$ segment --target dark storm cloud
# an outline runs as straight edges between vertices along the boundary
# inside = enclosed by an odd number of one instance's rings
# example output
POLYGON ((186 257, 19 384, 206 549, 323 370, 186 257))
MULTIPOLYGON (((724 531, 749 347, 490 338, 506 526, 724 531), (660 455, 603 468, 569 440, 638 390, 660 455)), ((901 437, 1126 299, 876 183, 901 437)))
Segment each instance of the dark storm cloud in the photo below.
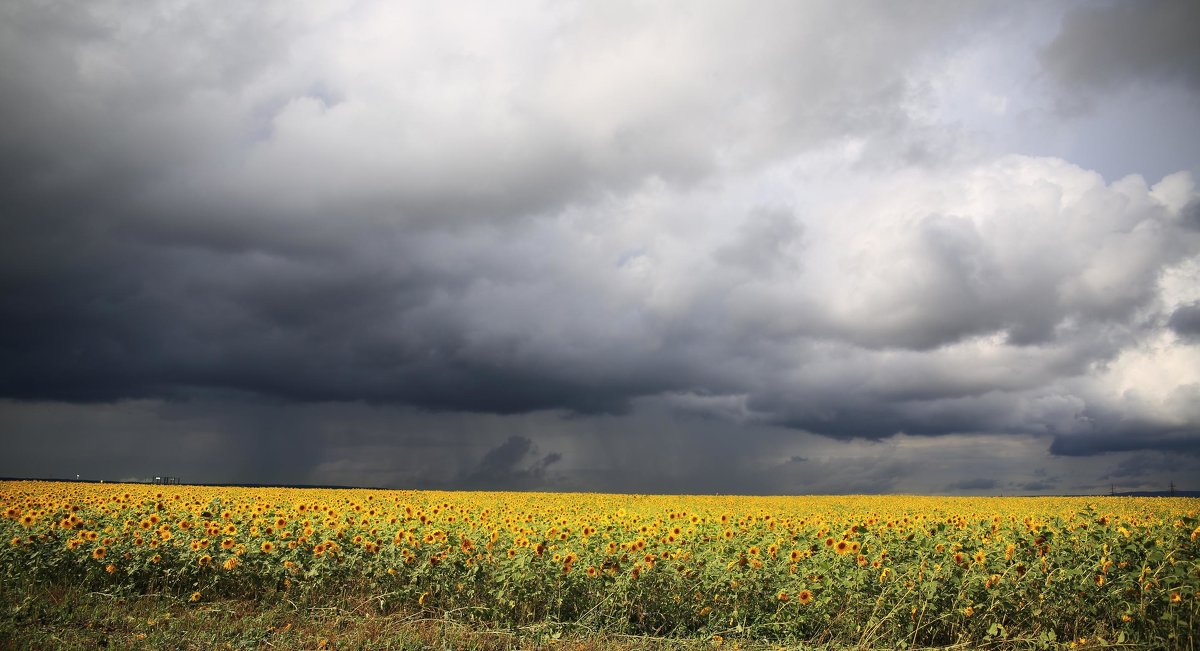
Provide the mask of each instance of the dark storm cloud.
POLYGON ((1149 453, 1141 453, 1127 458, 1118 463, 1111 471, 1101 477, 1102 480, 1119 479, 1140 479, 1145 476, 1162 470, 1164 462, 1160 455, 1149 453))
POLYGON ((988 490, 995 489, 999 483, 995 479, 983 478, 976 478, 972 479, 967 479, 952 483, 947 486, 947 490, 954 491, 969 491, 988 490))
POLYGON ((1169 0, 1152 0, 1145 2, 1088 3, 1074 8, 1065 15, 1060 34, 1042 53, 1042 63, 1063 85, 1088 86, 1099 89, 1126 84, 1152 82, 1181 82, 1200 92, 1200 45, 1194 35, 1200 23, 1200 8, 1194 3, 1169 0))
MULTIPOLYGON (((923 471, 920 459, 811 453, 787 444, 813 434, 849 446, 935 436, 969 448, 968 437, 1022 437, 1022 448, 1066 457, 1152 449, 1194 450, 1200 417, 1189 403, 1196 303, 1185 282, 1200 249, 1195 184, 1188 175, 1111 181, 1059 159, 978 154, 970 132, 929 104, 945 60, 1003 6, 933 2, 897 9, 893 3, 712 5, 701 11, 632 11, 625 6, 499 11, 485 21, 462 21, 466 6, 421 10, 368 3, 346 10, 308 5, 191 5, 148 12, 101 1, 80 12, 18 2, 0 13, 0 395, 13 415, 25 405, 108 410, 136 403, 180 437, 230 450, 231 463, 195 462, 206 476, 406 485, 742 491, 888 491, 923 471), (1142 398, 1124 382, 1165 363, 1146 352, 1169 329, 1182 339, 1166 353, 1177 365, 1142 398), (589 425, 610 435, 616 421, 631 431, 606 451, 589 425)), ((1126 12, 1120 6, 1072 11, 1041 61, 1053 74, 1101 87, 1136 74, 1194 86, 1194 75, 1172 62, 1194 55, 1174 34, 1144 52, 1115 47, 1099 65, 1090 38, 1126 12)), ((1155 3, 1129 27, 1140 33, 1193 12, 1155 3)), ((923 489, 986 489, 954 475, 923 489)))
POLYGON ((539 456, 536 445, 529 438, 520 436, 510 436, 507 440, 487 452, 476 466, 460 480, 463 486, 475 488, 508 489, 535 488, 544 486, 547 469, 562 458, 562 454, 554 452, 539 456))
POLYGON ((1084 435, 1072 435, 1055 437, 1050 447, 1051 454, 1067 456, 1089 456, 1108 452, 1121 451, 1159 450, 1177 454, 1200 455, 1200 428, 1192 426, 1181 427, 1148 424, 1140 427, 1135 425, 1084 435))
POLYGON ((1187 305, 1183 305, 1177 308, 1172 312, 1168 321, 1168 325, 1174 332, 1183 337, 1195 339, 1200 337, 1200 303, 1192 303, 1187 305))
POLYGON ((1054 481, 1049 481, 1039 480, 1016 485, 1022 491, 1033 493, 1043 493, 1055 489, 1058 485, 1058 483, 1054 481))

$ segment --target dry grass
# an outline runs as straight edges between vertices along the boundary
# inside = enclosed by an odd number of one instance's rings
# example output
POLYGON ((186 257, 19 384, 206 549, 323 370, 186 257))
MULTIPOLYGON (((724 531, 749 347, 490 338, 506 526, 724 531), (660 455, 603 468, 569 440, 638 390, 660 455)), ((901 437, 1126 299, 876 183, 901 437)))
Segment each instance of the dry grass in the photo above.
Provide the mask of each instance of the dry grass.
MULTIPOLYGON (((545 624, 505 630, 457 618, 458 613, 381 612, 348 595, 336 602, 299 604, 280 598, 262 601, 228 600, 198 604, 163 595, 122 597, 61 586, 8 586, 0 587, 0 649, 60 650, 81 649, 168 649, 195 650, 259 648, 264 649, 450 649, 468 651, 507 651, 515 649, 588 651, 649 649, 662 651, 715 648, 714 640, 669 639, 597 633, 572 625, 545 624)), ((756 649, 779 648, 728 640, 720 646, 756 649)))

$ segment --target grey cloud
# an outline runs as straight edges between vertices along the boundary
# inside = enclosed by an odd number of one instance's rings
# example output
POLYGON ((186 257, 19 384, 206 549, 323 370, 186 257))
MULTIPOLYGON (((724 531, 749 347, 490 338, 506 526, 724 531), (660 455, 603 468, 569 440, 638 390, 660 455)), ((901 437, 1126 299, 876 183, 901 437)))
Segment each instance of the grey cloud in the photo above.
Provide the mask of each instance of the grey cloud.
POLYGON ((1042 493, 1053 490, 1058 487, 1058 483, 1055 481, 1033 481, 1016 485, 1020 490, 1032 493, 1042 493))
MULTIPOLYGON (((799 494, 913 492, 942 494, 972 492, 946 487, 961 481, 1002 475, 1012 478, 1003 491, 1052 492, 1059 476, 1095 492, 1108 492, 1110 481, 1096 479, 1096 462, 1074 457, 1045 457, 1041 439, 993 435, 950 436, 934 440, 906 436, 875 443, 848 442, 751 424, 731 436, 728 423, 683 417, 662 406, 642 403, 627 415, 572 417, 550 412, 508 415, 431 413, 399 407, 344 403, 298 405, 211 394, 184 402, 128 401, 116 404, 0 403, 0 423, 9 435, 10 454, 0 461, 0 475, 110 479, 170 474, 191 482, 253 482, 439 489, 472 487, 481 488, 677 493, 799 494), (1015 485, 1040 481, 1049 484, 1043 489, 1015 485)), ((1170 472, 1182 489, 1195 464, 1163 456, 1167 463, 1148 467, 1144 486, 1165 485, 1170 472)), ((1104 462, 1116 464, 1129 457, 1127 453, 1109 453, 1104 462)))
POLYGON ((1120 461, 1106 474, 1099 478, 1103 480, 1116 479, 1139 479, 1151 473, 1162 470, 1164 464, 1162 458, 1152 453, 1140 453, 1120 461))
POLYGON ((1041 52, 1041 62, 1058 82, 1068 88, 1104 88, 1126 84, 1162 81, 1180 81, 1200 92, 1200 47, 1194 38, 1196 26, 1200 24, 1200 10, 1195 3, 1153 0, 1147 2, 1086 4, 1074 8, 1065 15, 1059 36, 1041 52))
POLYGON ((537 452, 537 447, 530 438, 514 435, 488 451, 474 468, 462 478, 461 483, 469 487, 497 489, 511 489, 543 487, 547 469, 562 459, 562 454, 554 452, 539 456, 537 452))
POLYGON ((1200 428, 1193 425, 1181 426, 1157 423, 1119 423, 1101 431, 1083 434, 1056 436, 1050 446, 1051 454, 1067 456, 1087 456, 1116 451, 1158 450, 1192 456, 1200 455, 1200 428))
POLYGON ((947 489, 954 491, 967 491, 990 490, 995 489, 999 484, 998 480, 986 478, 976 478, 972 479, 967 479, 952 483, 947 486, 947 489))
POLYGON ((802 246, 803 224, 797 221, 790 210, 778 208, 758 208, 752 212, 740 227, 735 239, 717 249, 713 254, 718 262, 734 267, 740 268, 755 277, 770 276, 779 273, 797 273, 799 269, 797 247, 802 246))
POLYGON ((1176 333, 1181 336, 1188 338, 1195 338, 1200 337, 1200 302, 1181 306, 1175 309, 1171 314, 1168 320, 1168 326, 1176 333))
POLYGON ((1183 207, 1181 214, 1181 222, 1185 228, 1195 231, 1200 231, 1200 200, 1193 200, 1183 207))
MULTIPOLYGON (((890 3, 727 6, 649 14, 589 5, 575 12, 503 10, 474 27, 445 14, 367 3, 354 10, 300 5, 197 6, 143 15, 111 2, 80 12, 18 2, 0 20, 0 394, 10 403, 96 409, 152 401, 178 437, 211 430, 238 460, 224 472, 198 461, 198 472, 221 478, 244 474, 392 485, 621 486, 721 490, 888 490, 922 466, 883 460, 844 461, 787 447, 788 440, 814 434, 849 445, 912 436, 1042 436, 1062 458, 1126 450, 1194 448, 1197 422, 1184 373, 1138 407, 1106 373, 1170 327, 1189 345, 1195 297, 1167 297, 1159 280, 1197 260, 1196 192, 1187 174, 1151 186, 1136 176, 1113 182, 1059 159, 981 155, 971 132, 926 104, 943 58, 994 17, 1000 6, 934 2, 900 10, 890 3), (561 418, 602 429, 617 421, 654 440, 647 457, 548 440, 561 418), (470 454, 419 443, 445 473, 407 464, 386 451, 417 436, 378 425, 392 409, 470 454), (774 448, 804 474, 764 478, 774 448), (485 433, 458 435, 455 428, 492 418, 505 424, 485 433), (303 428, 291 413, 355 427, 303 428), (228 419, 197 417, 215 405, 233 405, 228 419), (706 433, 689 439, 680 422, 706 433)), ((1046 60, 1067 60, 1091 24, 1074 13, 1046 60)))
POLYGON ((803 494, 851 493, 862 494, 882 494, 896 492, 898 484, 918 471, 919 465, 912 461, 890 459, 875 457, 862 457, 853 459, 826 459, 806 462, 798 469, 791 471, 784 481, 784 485, 789 486, 792 492, 803 494))

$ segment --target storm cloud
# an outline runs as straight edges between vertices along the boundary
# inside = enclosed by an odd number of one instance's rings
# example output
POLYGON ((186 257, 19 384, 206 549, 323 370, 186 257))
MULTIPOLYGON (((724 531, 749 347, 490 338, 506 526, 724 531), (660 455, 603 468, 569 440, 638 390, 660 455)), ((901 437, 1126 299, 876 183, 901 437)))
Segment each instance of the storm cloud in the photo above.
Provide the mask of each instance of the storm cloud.
MULTIPOLYGON (((318 3, 91 4, 83 11, 18 1, 0 12, 0 424, 13 449, 0 475, 130 477, 168 473, 193 480, 431 487, 710 492, 1089 491, 1136 463, 1145 488, 1200 467, 1200 351, 1196 335, 1200 272, 1198 161, 1185 136, 1163 149, 1078 149, 1099 119, 1137 133, 1146 126, 1139 112, 1042 110, 1130 94, 1185 112, 1197 103, 1195 44, 1182 36, 1198 17, 1187 4, 1010 6, 988 3, 807 3, 505 6, 459 3, 424 9, 366 2, 347 9, 318 3), (1042 147, 1014 134, 1049 122, 1057 136, 1042 147), (963 72, 996 60, 1006 62, 984 79, 963 72), (1106 37, 1118 24, 1141 35, 1127 42, 1106 37), (1147 170, 1111 175, 1145 159, 1147 170)), ((1157 126, 1188 132, 1185 118, 1157 126)))

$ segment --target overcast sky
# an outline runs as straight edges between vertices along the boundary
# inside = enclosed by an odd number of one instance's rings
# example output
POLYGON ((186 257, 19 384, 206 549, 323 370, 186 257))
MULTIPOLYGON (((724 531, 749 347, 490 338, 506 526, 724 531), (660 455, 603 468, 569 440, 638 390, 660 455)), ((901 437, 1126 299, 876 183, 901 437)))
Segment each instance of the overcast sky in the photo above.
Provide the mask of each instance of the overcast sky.
POLYGON ((105 1, 71 3, 11 0, 0 7, 0 476, 126 478, 173 474, 187 481, 654 492, 1020 494, 1200 488, 1200 97, 1200 2, 1172 2, 531 2, 105 1))

